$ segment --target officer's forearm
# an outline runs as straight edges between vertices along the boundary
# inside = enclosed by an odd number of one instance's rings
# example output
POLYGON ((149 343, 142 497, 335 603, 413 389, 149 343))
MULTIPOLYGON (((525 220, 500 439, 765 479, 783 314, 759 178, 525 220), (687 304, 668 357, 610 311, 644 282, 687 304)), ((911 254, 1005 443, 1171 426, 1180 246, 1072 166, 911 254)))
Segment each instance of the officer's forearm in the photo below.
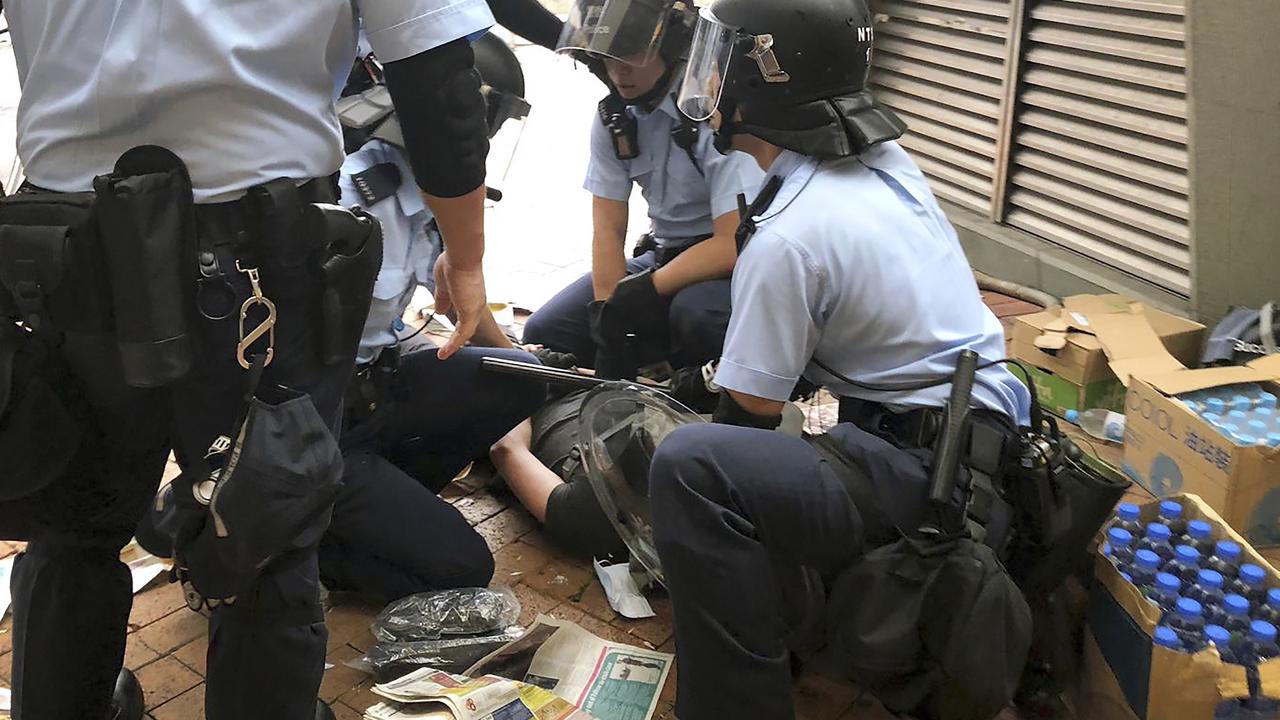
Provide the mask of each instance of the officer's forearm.
POLYGON ((596 234, 593 239, 592 260, 592 281, 595 300, 608 300, 617 285, 626 275, 625 237, 611 234, 606 235, 596 234))
POLYGON ((485 188, 482 186, 462 196, 445 198, 424 194, 425 199, 434 216, 449 254, 450 265, 460 269, 475 269, 481 267, 485 249, 484 228, 484 212, 485 188))
POLYGON ((682 253, 676 258, 654 273, 654 286, 658 293, 664 296, 670 296, 682 289, 699 282, 726 277, 731 274, 736 260, 736 249, 733 237, 717 235, 696 245, 682 253))

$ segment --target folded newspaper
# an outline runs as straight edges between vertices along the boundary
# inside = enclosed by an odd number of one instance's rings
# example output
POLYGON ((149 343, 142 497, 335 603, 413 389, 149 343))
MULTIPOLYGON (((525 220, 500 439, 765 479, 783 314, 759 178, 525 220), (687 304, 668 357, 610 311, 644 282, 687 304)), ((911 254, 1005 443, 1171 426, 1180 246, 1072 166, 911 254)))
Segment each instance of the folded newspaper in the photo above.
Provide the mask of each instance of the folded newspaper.
POLYGON ((388 700, 366 710, 365 720, 510 720, 532 718, 543 720, 650 720, 673 662, 673 655, 603 640, 573 623, 541 615, 523 636, 486 656, 466 671, 465 676, 452 675, 425 667, 394 681, 374 686, 374 692, 388 700))
POLYGON ((567 700, 599 720, 650 720, 672 665, 673 655, 607 641, 571 622, 540 615, 524 636, 485 657, 465 672, 472 676, 485 674, 522 679, 525 683, 546 689, 567 700))
POLYGON ((397 680, 374 686, 373 692, 391 701, 377 704, 365 711, 365 720, 512 720, 536 717, 540 720, 591 720, 591 716, 580 711, 569 702, 542 688, 493 676, 465 677, 425 668, 421 668, 397 680))

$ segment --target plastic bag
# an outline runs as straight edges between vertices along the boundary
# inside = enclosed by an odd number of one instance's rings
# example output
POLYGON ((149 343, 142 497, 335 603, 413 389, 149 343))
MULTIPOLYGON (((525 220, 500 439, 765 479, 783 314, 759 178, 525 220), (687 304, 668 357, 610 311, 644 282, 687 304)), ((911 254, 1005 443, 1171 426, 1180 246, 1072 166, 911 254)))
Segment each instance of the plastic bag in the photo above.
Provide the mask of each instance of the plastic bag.
POLYGON ((478 635, 497 633, 516 623, 522 608, 514 592, 506 586, 490 589, 478 588, 457 589, 407 596, 388 605, 375 619, 371 627, 372 634, 381 642, 405 642, 435 640, 443 636, 478 635))
POLYGON ((387 669, 397 666, 427 666, 450 673, 461 673, 483 657, 523 635, 524 629, 516 624, 498 633, 471 637, 447 637, 436 640, 403 642, 379 642, 369 649, 364 656, 346 664, 358 670, 376 675, 387 669))

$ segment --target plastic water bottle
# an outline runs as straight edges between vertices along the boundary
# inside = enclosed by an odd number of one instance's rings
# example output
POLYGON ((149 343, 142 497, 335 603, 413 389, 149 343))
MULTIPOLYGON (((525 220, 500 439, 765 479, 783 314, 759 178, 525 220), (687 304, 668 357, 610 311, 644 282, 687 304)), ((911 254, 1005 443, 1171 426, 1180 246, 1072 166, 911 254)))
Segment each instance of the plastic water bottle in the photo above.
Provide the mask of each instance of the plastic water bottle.
POLYGON ((1249 648, 1253 657, 1259 663, 1267 661, 1280 655, 1280 648, 1277 644, 1277 630, 1276 626, 1268 622, 1260 620, 1255 620, 1250 624, 1249 648))
POLYGON ((1266 602, 1261 607, 1255 608, 1254 613, 1255 619, 1263 620, 1274 625, 1280 625, 1280 588, 1273 588, 1268 590, 1266 602))
POLYGON ((1134 563, 1129 569, 1133 584, 1145 593, 1150 588, 1154 585, 1155 579, 1159 571, 1161 560, 1157 554, 1149 550, 1138 550, 1135 554, 1134 563))
POLYGON ((1160 624, 1155 630, 1153 638, 1156 645, 1177 651, 1184 651, 1179 635, 1171 628, 1160 624))
POLYGON ((1157 574, 1154 584, 1146 593, 1146 597, 1157 605, 1165 613, 1172 612, 1175 608, 1177 599, 1181 597, 1182 583, 1177 577, 1170 574, 1162 572, 1157 574))
POLYGON ((1174 555, 1174 551, 1171 541, 1172 534, 1167 526, 1160 523, 1149 523, 1145 535, 1136 545, 1137 550, 1149 550, 1160 556, 1162 563, 1172 559, 1174 555))
POLYGON ((1243 413, 1253 408, 1253 403, 1249 396, 1243 394, 1238 394, 1233 397, 1230 404, 1233 412, 1239 412, 1243 413))
POLYGON ((1117 508, 1110 527, 1123 529, 1129 532, 1135 540, 1143 535, 1144 529, 1140 519, 1140 508, 1134 503, 1120 503, 1117 508))
POLYGON ((1194 583, 1201 568, 1201 558, 1199 552, 1189 545, 1179 545, 1175 550, 1175 556, 1163 566, 1162 571, 1176 576, 1185 583, 1194 583))
POLYGON ((1134 562, 1134 540, 1132 534, 1121 528, 1113 528, 1107 532, 1107 556, 1122 570, 1127 568, 1134 562))
POLYGON ((1222 624, 1232 635, 1232 649, 1239 652, 1243 642, 1247 637, 1251 621, 1248 614, 1249 608, 1248 600, 1240 595, 1229 594, 1225 597, 1223 607, 1227 615, 1222 624))
POLYGON ((1235 579, 1238 574, 1242 548, 1238 543, 1228 540, 1222 540, 1217 543, 1213 555, 1204 563, 1207 567, 1220 573, 1228 581, 1235 579))
POLYGON ((1190 545, 1198 550, 1203 558, 1208 558, 1214 553, 1215 545, 1212 537, 1213 533, 1213 528, 1211 524, 1202 520, 1192 520, 1187 523, 1187 533, 1183 544, 1190 545))
POLYGON ((1122 414, 1107 410, 1094 408, 1087 410, 1082 413, 1075 410, 1067 410, 1065 417, 1069 422, 1077 424, 1089 434, 1098 439, 1118 443, 1123 443, 1125 427, 1125 418, 1122 414))
POLYGON ((1225 400, 1220 397, 1211 397, 1206 400, 1204 404, 1207 412, 1210 413, 1221 416, 1226 412, 1227 408, 1225 400))
POLYGON ((1169 500, 1161 502, 1159 506, 1159 521, 1168 527, 1173 537, 1178 538, 1186 535, 1187 529, 1187 523, 1183 516, 1183 508, 1181 504, 1175 501, 1169 500))
POLYGON ((1248 421, 1246 429, 1249 434, 1259 438, 1265 438, 1269 432, 1270 428, 1266 421, 1259 419, 1255 418, 1248 421))
POLYGON ((1266 579, 1266 573, 1260 566, 1249 563, 1241 564, 1238 576, 1227 585, 1228 591, 1244 597, 1249 601, 1251 608, 1258 608, 1265 604, 1267 596, 1266 579))
POLYGON ((1266 440, 1267 447, 1280 447, 1280 432, 1268 433, 1266 440))
POLYGON ((1226 418, 1227 422, 1235 425, 1238 429, 1242 430, 1247 427, 1247 424, 1250 419, 1249 413, 1245 410, 1237 409, 1233 409, 1227 413, 1226 418))
POLYGON ((1278 399, 1276 395, 1267 391, 1263 391, 1258 396, 1257 402, 1259 408, 1273 410, 1277 409, 1278 399))
POLYGON ((1206 640, 1216 648, 1223 662, 1234 664, 1243 664, 1237 656, 1230 646, 1231 636, 1230 632, 1220 625, 1210 624, 1205 626, 1205 634, 1206 640))
POLYGON ((1185 595, 1201 603, 1206 622, 1212 624, 1220 624, 1225 618, 1225 612, 1222 607, 1225 599, 1224 581, 1221 575, 1215 571, 1207 569, 1203 569, 1198 572, 1194 585, 1186 591, 1185 595))
POLYGON ((1165 618, 1164 624, 1176 633, 1185 651, 1194 653, 1205 647, 1204 630, 1204 621, 1202 615, 1202 609, 1199 603, 1189 598, 1183 597, 1177 600, 1174 612, 1165 618))

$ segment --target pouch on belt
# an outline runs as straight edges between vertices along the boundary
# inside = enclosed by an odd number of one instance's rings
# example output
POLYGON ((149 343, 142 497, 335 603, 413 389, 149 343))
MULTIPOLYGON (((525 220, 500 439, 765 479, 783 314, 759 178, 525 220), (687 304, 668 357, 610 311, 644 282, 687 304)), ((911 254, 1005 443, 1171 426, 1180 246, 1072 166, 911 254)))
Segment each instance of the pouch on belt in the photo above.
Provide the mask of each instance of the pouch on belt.
POLYGON ((156 146, 137 146, 120 157, 112 173, 95 178, 95 214, 110 283, 115 313, 117 341, 127 384, 137 387, 161 387, 186 376, 194 360, 188 329, 188 314, 195 309, 195 284, 191 282, 186 269, 196 267, 194 205, 191 182, 184 162, 169 150, 156 146))

